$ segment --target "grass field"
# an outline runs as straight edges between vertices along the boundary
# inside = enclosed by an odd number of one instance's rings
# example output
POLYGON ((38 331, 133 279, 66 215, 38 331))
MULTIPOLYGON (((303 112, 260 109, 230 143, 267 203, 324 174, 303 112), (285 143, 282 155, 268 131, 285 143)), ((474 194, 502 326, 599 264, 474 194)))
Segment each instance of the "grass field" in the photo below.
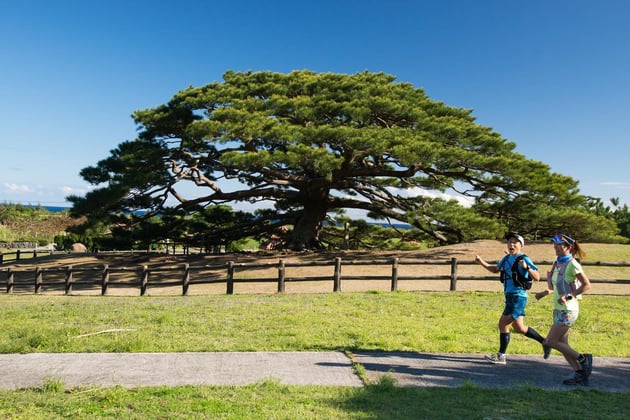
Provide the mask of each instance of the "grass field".
MULTIPOLYGON (((60 296, 21 294, 0 294, 0 352, 111 352, 373 350, 467 353, 486 353, 496 350, 496 323, 503 304, 502 294, 497 281, 493 291, 430 292, 425 291, 264 294, 126 297, 122 296, 60 296)), ((284 386, 271 381, 244 387, 214 387, 210 386, 125 388, 68 388, 52 377, 37 388, 0 392, 0 417, 21 419, 94 418, 344 419, 492 418, 599 418, 624 419, 630 416, 630 394, 580 390, 570 391, 545 391, 524 386, 522 390, 491 390, 470 386, 455 389, 441 388, 398 388, 386 380, 361 388, 284 386)), ((571 335, 571 342, 577 349, 587 349, 598 356, 630 357, 628 342, 630 297, 622 295, 586 295, 581 303, 582 314, 571 335)), ((468 259, 478 252, 488 259, 497 259, 503 252, 504 244, 483 247, 479 242, 463 248, 426 250, 434 258, 445 258, 450 255, 468 259)), ((529 301, 527 323, 544 334, 550 326, 551 301, 547 299, 529 301)), ((515 334, 510 345, 510 352, 518 354, 538 354, 540 345, 515 334)), ((534 245, 524 248, 536 261, 553 259, 551 245, 543 244, 539 255, 534 245)), ((630 260, 625 253, 614 254, 611 249, 602 251, 600 260, 612 261, 630 260)), ((592 247, 591 257, 596 259, 599 251, 592 247)))
MULTIPOLYGON (((61 352, 140 352, 229 351, 374 350, 467 353, 484 353, 495 347, 497 319, 504 303, 501 292, 367 292, 361 293, 183 296, 134 297, 1 295, 0 353, 61 352), (109 334, 94 334, 105 330, 118 330, 109 334)), ((572 342, 579 348, 593 348, 593 353, 603 356, 630 357, 630 347, 624 345, 630 325, 630 316, 627 312, 628 296, 586 296, 581 304, 583 314, 572 336, 572 342)), ((540 301, 530 299, 526 321, 544 334, 551 325, 551 301, 546 298, 540 301)), ((541 347, 533 341, 515 339, 510 352, 524 354, 537 354, 541 347)))

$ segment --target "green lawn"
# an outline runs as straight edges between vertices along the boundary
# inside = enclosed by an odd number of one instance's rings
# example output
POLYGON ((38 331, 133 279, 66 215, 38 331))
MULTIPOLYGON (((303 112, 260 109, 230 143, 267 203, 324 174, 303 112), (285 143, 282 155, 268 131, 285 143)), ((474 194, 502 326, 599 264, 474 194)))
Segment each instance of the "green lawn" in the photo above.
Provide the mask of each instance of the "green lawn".
MULTIPOLYGON (((134 297, 0 295, 0 352, 116 352, 377 350, 468 353, 494 352, 497 340, 496 323, 504 301, 501 293, 461 292, 369 292, 363 293, 134 297)), ((516 395, 514 390, 490 390, 469 386, 456 389, 428 388, 397 388, 387 381, 362 388, 285 386, 270 382, 241 387, 218 387, 204 386, 125 389, 120 387, 67 389, 53 378, 37 388, 15 391, 0 391, 0 418, 170 418, 294 419, 298 418, 363 419, 470 418, 571 418, 578 414, 582 418, 627 418, 630 414, 629 393, 607 393, 593 390, 549 391, 525 388, 516 395)), ((582 303, 581 316, 572 333, 571 343, 600 356, 630 357, 628 342, 630 297, 586 295, 582 303)), ((527 323, 544 334, 550 326, 551 300, 532 301, 528 307, 527 323)), ((515 334, 510 345, 511 353, 538 354, 540 349, 537 343, 515 334)))
POLYGON ((0 417, 18 419, 94 419, 98 418, 121 419, 341 419, 572 419, 627 419, 630 409, 628 394, 579 390, 571 391, 549 391, 531 388, 512 390, 492 390, 466 386, 459 388, 396 388, 387 382, 362 388, 342 387, 286 386, 270 382, 240 387, 190 386, 182 387, 153 387, 133 389, 111 388, 78 389, 63 391, 54 387, 8 392, 0 391, 0 417))
MULTIPOLYGON (((53 352, 136 352, 363 350, 475 353, 494 349, 496 338, 496 323, 503 305, 503 293, 481 292, 369 292, 353 293, 134 297, 0 295, 0 353, 53 352), (110 333, 94 334, 107 330, 116 330, 110 333)), ((582 300, 580 320, 574 328, 571 339, 577 348, 593 348, 592 352, 601 356, 630 357, 630 347, 622 345, 630 328, 630 316, 627 310, 630 297, 588 295, 582 300)), ((526 322, 544 334, 551 325, 551 299, 530 300, 526 322)), ((515 354, 536 354, 541 350, 535 341, 516 338, 510 349, 515 354)))

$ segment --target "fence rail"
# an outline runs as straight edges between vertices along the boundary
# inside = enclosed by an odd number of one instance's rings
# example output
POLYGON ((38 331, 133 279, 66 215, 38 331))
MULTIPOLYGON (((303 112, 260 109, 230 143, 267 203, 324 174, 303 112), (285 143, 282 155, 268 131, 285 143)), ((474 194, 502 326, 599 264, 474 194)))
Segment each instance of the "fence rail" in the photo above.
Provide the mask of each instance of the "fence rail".
MULTIPOLYGON (((4 283, 7 293, 13 293, 16 287, 28 290, 31 286, 36 295, 45 290, 62 290, 65 295, 73 293, 73 288, 81 286, 96 288, 100 287, 100 295, 107 295, 111 287, 138 288, 141 296, 146 295, 150 287, 159 288, 176 286, 181 288, 182 295, 188 295, 191 285, 210 284, 225 284, 225 294, 234 294, 235 283, 276 283, 278 293, 286 292, 286 283, 313 282, 332 282, 332 292, 342 292, 342 283, 349 281, 388 281, 391 291, 399 290, 399 281, 449 281, 449 291, 457 291, 457 284, 459 280, 474 281, 496 281, 497 275, 476 276, 466 275, 458 275, 458 268, 463 265, 476 265, 470 261, 458 261, 455 257, 448 260, 420 260, 395 258, 383 260, 343 260, 339 257, 329 261, 299 262, 286 262, 281 259, 277 262, 267 263, 239 263, 232 260, 222 264, 208 265, 191 265, 187 263, 166 267, 150 267, 146 265, 137 267, 111 267, 107 265, 87 267, 70 267, 18 269, 10 268, 5 269, 0 284, 4 283), (391 274, 383 275, 372 275, 342 274, 342 268, 352 266, 391 267, 391 274), (437 274, 432 269, 430 274, 421 275, 415 272, 407 275, 400 274, 402 267, 407 265, 412 266, 449 266, 449 274, 437 274), (324 275, 311 275, 287 276, 287 268, 305 268, 318 267, 328 268, 332 271, 324 275), (275 272, 273 276, 259 276, 256 272, 268 274, 270 270, 275 272)), ((583 262, 582 266, 590 266, 624 268, 630 267, 630 262, 597 262, 583 262)), ((591 283, 630 284, 630 279, 591 279, 591 283)), ((551 261, 544 261, 537 264, 541 267, 553 265, 551 261)))
MULTIPOLYGON (((12 262, 22 261, 27 259, 36 258, 46 255, 65 255, 69 253, 68 251, 59 251, 43 248, 37 248, 33 249, 18 249, 12 252, 4 252, 0 251, 0 265, 12 262)), ((190 248, 183 248, 180 250, 167 248, 162 251, 150 250, 132 250, 110 251, 98 251, 97 254, 106 255, 143 255, 147 254, 172 255, 190 255, 190 248)))

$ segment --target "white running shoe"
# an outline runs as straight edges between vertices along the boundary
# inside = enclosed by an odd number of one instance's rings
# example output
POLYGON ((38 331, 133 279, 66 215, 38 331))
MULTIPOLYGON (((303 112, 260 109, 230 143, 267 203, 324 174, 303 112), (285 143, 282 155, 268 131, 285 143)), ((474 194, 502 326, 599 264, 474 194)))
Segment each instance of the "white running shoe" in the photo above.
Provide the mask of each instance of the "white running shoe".
POLYGON ((504 354, 498 353, 494 353, 492 354, 484 356, 486 357, 484 358, 494 364, 500 364, 505 365, 506 363, 506 355, 504 354))

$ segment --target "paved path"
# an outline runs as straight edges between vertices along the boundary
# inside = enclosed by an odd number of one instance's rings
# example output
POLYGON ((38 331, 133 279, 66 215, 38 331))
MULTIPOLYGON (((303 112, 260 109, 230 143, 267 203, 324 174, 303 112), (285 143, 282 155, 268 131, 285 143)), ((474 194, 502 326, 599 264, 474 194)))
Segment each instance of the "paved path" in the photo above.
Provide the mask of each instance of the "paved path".
MULTIPOLYGON (((433 386, 458 387, 468 383, 483 387, 496 388, 516 387, 526 385, 546 389, 571 389, 575 387, 562 385, 562 380, 573 375, 572 371, 563 356, 551 356, 548 360, 544 360, 541 355, 508 355, 507 365, 495 365, 485 361, 482 354, 437 354, 415 353, 383 353, 365 352, 352 355, 356 362, 365 367, 369 381, 377 381, 379 377, 388 373, 394 377, 398 386, 417 386, 422 387, 433 386)), ((616 392, 630 392, 630 358, 606 358, 594 357, 593 369, 588 388, 616 392)))
MULTIPOLYGON (((548 360, 543 360, 542 356, 509 355, 507 366, 493 365, 483 360, 483 354, 438 354, 391 352, 355 352, 350 357, 340 352, 218 352, 214 353, 58 353, 0 354, 0 389, 15 389, 41 386, 47 378, 61 380, 67 387, 86 386, 109 386, 120 385, 126 387, 192 385, 206 384, 215 385, 243 385, 269 380, 274 380, 286 385, 327 385, 360 387, 364 385, 352 366, 353 362, 362 365, 370 382, 377 382, 382 375, 390 375, 398 386, 434 387, 457 387, 467 384, 492 388, 514 387, 524 385, 546 389, 568 389, 560 382, 572 373, 562 356, 553 356, 548 360)), ((630 392, 630 359, 595 357, 593 373, 588 388, 616 392, 630 392)))
POLYGON ((191 384, 242 385, 272 379, 284 384, 297 385, 317 384, 330 385, 363 386, 362 382, 353 370, 351 360, 342 353, 334 352, 219 352, 215 353, 43 353, 0 355, 0 388, 17 388, 39 386, 45 378, 59 378, 68 386, 82 386, 95 384, 107 386, 120 385, 127 387, 162 385, 174 386, 191 384))

